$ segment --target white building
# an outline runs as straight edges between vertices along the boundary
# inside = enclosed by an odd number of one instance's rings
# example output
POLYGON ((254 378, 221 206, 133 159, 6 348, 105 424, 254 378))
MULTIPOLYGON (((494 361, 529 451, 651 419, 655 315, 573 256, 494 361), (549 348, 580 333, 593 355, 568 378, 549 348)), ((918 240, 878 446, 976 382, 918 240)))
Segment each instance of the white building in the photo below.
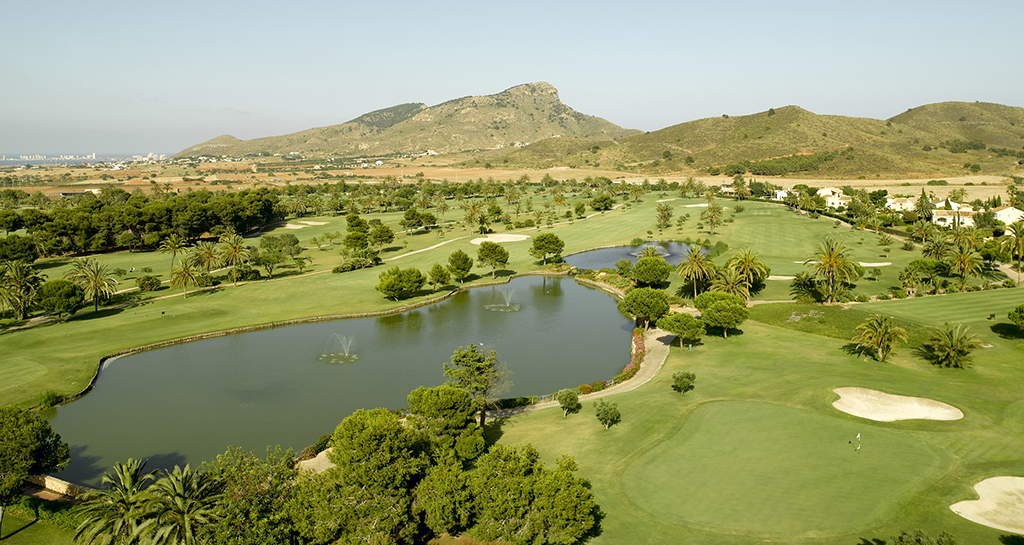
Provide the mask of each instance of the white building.
POLYGON ((887 197, 885 207, 891 210, 900 211, 913 210, 916 205, 916 200, 912 198, 899 198, 887 197))
POLYGON ((789 196, 789 192, 784 189, 779 189, 774 191, 771 200, 776 201, 783 201, 789 196))
POLYGON ((940 226, 947 227, 961 226, 964 227, 974 227, 974 209, 970 205, 958 203, 948 200, 933 203, 932 218, 932 223, 940 226))
POLYGON ((991 209, 996 219, 1007 225, 1009 225, 1018 221, 1024 221, 1024 211, 1019 210, 1011 206, 1006 205, 991 209))

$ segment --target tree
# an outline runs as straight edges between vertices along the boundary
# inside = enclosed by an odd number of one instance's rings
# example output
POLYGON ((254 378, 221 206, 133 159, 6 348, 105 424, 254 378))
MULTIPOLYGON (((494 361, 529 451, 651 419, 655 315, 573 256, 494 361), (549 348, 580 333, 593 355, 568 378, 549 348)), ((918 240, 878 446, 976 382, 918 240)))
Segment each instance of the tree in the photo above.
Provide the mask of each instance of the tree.
POLYGON ((981 268, 980 257, 969 247, 965 246, 961 246, 954 251, 951 261, 951 267, 957 274, 960 278, 960 285, 962 290, 966 285, 968 276, 977 276, 981 274, 981 268))
POLYGON ((295 491, 294 482, 298 476, 293 452, 279 447, 267 449, 266 458, 262 459, 237 447, 230 447, 226 452, 217 456, 214 461, 203 464, 202 471, 206 473, 223 487, 218 501, 214 507, 217 523, 205 532, 206 542, 219 545, 273 545, 290 542, 292 530, 286 507, 295 491))
POLYGON ((742 250, 730 257, 726 264, 727 269, 735 271, 742 277, 747 288, 748 294, 756 285, 765 281, 770 274, 770 268, 759 258, 757 253, 748 248, 742 250))
POLYGON ((174 270, 174 263, 177 253, 184 251, 188 246, 187 241, 177 234, 173 233, 162 241, 161 242, 158 249, 162 253, 171 253, 172 257, 170 269, 174 270))
POLYGON ((367 236, 368 243, 373 245, 380 249, 386 244, 389 244, 395 240, 395 236, 393 230, 389 227, 380 223, 372 228, 367 236))
POLYGON ((446 384, 432 388, 420 387, 410 393, 407 398, 411 414, 418 418, 406 419, 407 424, 423 432, 431 441, 431 454, 436 461, 454 452, 458 458, 465 460, 475 459, 482 452, 485 445, 480 428, 475 423, 477 404, 468 391, 446 384))
POLYGON ((401 269, 400 267, 396 266, 380 273, 379 278, 379 282, 375 287, 375 289, 388 297, 393 298, 397 301, 402 298, 411 296, 414 292, 419 291, 426 284, 426 279, 418 269, 414 268, 401 269))
POLYGON ((22 487, 29 476, 56 472, 64 468, 69 461, 69 447, 43 418, 30 411, 17 406, 9 405, 0 408, 0 528, 2 528, 4 509, 20 496, 22 487))
POLYGON ((208 274, 219 262, 219 253, 215 244, 209 241, 201 241, 195 246, 194 246, 187 259, 191 264, 204 269, 208 274))
POLYGON ((715 228, 722 223, 723 215, 723 210, 721 206, 716 203, 712 201, 706 209, 701 213, 701 220, 707 224, 709 228, 709 234, 714 235, 715 228))
POLYGON ((576 203, 575 210, 576 217, 583 218, 586 214, 586 205, 582 202, 576 203))
POLYGON ((237 286, 238 274, 238 270, 239 266, 247 262, 251 257, 251 250, 246 246, 242 237, 235 234, 225 236, 220 238, 221 246, 219 249, 219 262, 224 265, 232 268, 231 277, 232 275, 233 285, 237 286))
POLYGON ((345 248, 354 251, 363 250, 369 247, 369 241, 367 233, 362 231, 353 231, 346 235, 342 242, 345 248))
POLYGON ((898 327, 890 317, 873 314, 863 323, 855 327, 857 333, 853 340, 862 350, 873 352, 876 361, 883 362, 893 351, 897 342, 901 340, 906 343, 909 339, 904 328, 898 327))
POLYGON ((672 374, 673 382, 672 389, 680 393, 685 393, 694 389, 694 384, 696 376, 693 372, 678 371, 672 374))
POLYGON ((846 284, 853 282, 859 277, 858 265, 850 257, 850 251, 841 243, 831 238, 826 238, 815 246, 816 255, 806 262, 811 265, 811 270, 815 277, 821 285, 821 291, 826 302, 835 302, 841 293, 846 290, 846 284))
POLYGON ((492 278, 495 278, 496 269, 501 266, 505 266, 509 260, 509 252, 503 247, 496 243, 488 241, 482 241, 478 250, 478 261, 481 266, 490 266, 492 269, 492 278))
POLYGON ((980 342, 976 336, 969 333, 969 328, 963 324, 959 323, 951 325, 947 323, 944 328, 934 330, 927 341, 920 348, 919 353, 932 363, 943 367, 964 368, 969 367, 972 362, 971 352, 980 347, 980 342))
POLYGON ((713 279, 709 287, 710 291, 722 292, 735 295, 745 301, 749 299, 750 294, 746 279, 736 269, 726 269, 719 271, 717 276, 713 279))
POLYGON ((468 277, 473 265, 473 260, 463 250, 457 250, 449 255, 448 264, 448 269, 453 277, 457 282, 462 283, 468 277))
POLYGON ((439 263, 434 263, 432 267, 428 272, 429 280, 430 284, 434 287, 435 291, 439 286, 448 284, 450 277, 450 273, 448 269, 439 263))
POLYGON ((424 524, 434 533, 456 535, 468 527, 472 517, 473 505, 473 495, 470 488, 469 475, 463 471, 462 463, 453 459, 447 459, 428 469, 422 481, 417 485, 413 509, 422 515, 424 524))
POLYGON ((148 497, 145 493, 145 486, 155 478, 155 472, 143 474, 146 462, 130 458, 124 463, 115 463, 113 467, 114 473, 105 472, 101 480, 103 488, 89 491, 78 497, 82 502, 77 510, 80 520, 74 539, 86 544, 98 543, 116 545, 133 543, 138 539, 144 519, 144 505, 148 497))
POLYGON ((696 300, 698 284, 710 280, 714 276, 717 269, 702 247, 696 244, 689 246, 686 257, 680 263, 677 267, 677 274, 686 281, 693 284, 694 297, 696 300))
POLYGON ((612 209, 615 203, 614 198, 610 195, 606 193, 602 193, 591 199, 590 205, 596 212, 604 211, 612 209))
POLYGON ((545 265, 547 256, 550 255, 554 256, 553 259, 559 259, 564 248, 564 243, 558 236, 553 233, 542 233, 533 238, 532 246, 529 253, 534 257, 542 258, 545 265))
POLYGON ((340 423, 333 434, 331 441, 332 451, 328 457, 336 466, 346 483, 367 488, 374 492, 407 489, 421 477, 427 466, 425 446, 417 433, 403 424, 398 415, 382 408, 370 410, 358 410, 340 423))
POLYGON ((672 224, 673 209, 670 204, 663 203, 656 206, 657 222, 658 229, 664 229, 669 228, 672 224))
POLYGON ((117 282, 115 276, 108 266, 101 264, 98 260, 86 257, 74 260, 71 267, 65 274, 65 278, 81 287, 94 304, 94 311, 98 311, 100 302, 106 299, 115 293, 117 282))
POLYGON ((892 545, 956 545, 955 537, 945 532, 941 532, 936 539, 930 538, 923 530, 918 530, 908 531, 904 530, 898 535, 891 538, 892 545))
POLYGON ((145 543, 155 545, 196 545, 205 542, 201 539, 204 529, 213 525, 217 519, 215 507, 220 498, 220 483, 209 474, 192 470, 188 464, 183 468, 175 466, 172 471, 168 471, 147 490, 147 498, 144 505, 146 519, 141 528, 145 543))
POLYGON ((630 275, 633 280, 639 285, 648 287, 665 283, 674 268, 663 258, 659 256, 652 257, 641 257, 632 268, 630 275))
POLYGON ((8 235, 0 240, 0 261, 24 261, 28 263, 34 262, 39 256, 36 244, 31 237, 25 237, 17 235, 8 235))
POLYGON ((189 285, 198 285, 199 281, 199 274, 187 260, 179 265, 179 267, 172 269, 170 283, 172 288, 183 287, 183 298, 187 298, 188 288, 189 285))
POLYGON ((557 392, 556 397, 560 407, 563 411, 563 418, 567 416, 570 412, 574 413, 579 411, 582 405, 579 400, 578 389, 563 389, 557 392))
POLYGON ((1024 256, 1024 221, 1018 221, 1007 226, 1006 233, 1003 237, 1000 244, 1000 248, 1012 257, 1016 257, 1017 264, 1016 268, 1017 272, 1017 283, 1020 284, 1021 278, 1021 261, 1024 256))
POLYGON ((452 386, 463 389, 469 393, 475 401, 480 420, 479 425, 483 426, 485 422, 486 410, 498 394, 504 391, 511 386, 510 374, 506 367, 499 361, 497 353, 493 350, 484 351, 478 350, 474 344, 467 347, 458 347, 451 358, 450 362, 444 362, 444 373, 452 386))
POLYGON ((542 466, 538 474, 533 490, 534 499, 532 506, 538 515, 540 529, 538 542, 562 545, 578 544, 595 524, 594 513, 597 507, 596 503, 589 489, 589 483, 573 474, 579 467, 573 458, 563 455, 557 460, 555 469, 550 471, 542 466))
POLYGON ((45 311, 56 314, 58 322, 63 322, 63 315, 72 315, 81 307, 84 301, 84 292, 80 287, 69 281, 61 279, 49 281, 41 285, 35 294, 36 305, 45 311))
POLYGON ((932 215, 932 204, 927 195, 926 191, 923 187, 920 198, 916 201, 914 210, 918 216, 930 222, 932 215))
POLYGON ((680 313, 672 313, 659 319, 657 322, 658 327, 664 330, 671 332, 679 337, 680 345, 681 351, 684 345, 690 345, 699 343, 701 339, 706 333, 704 325, 701 321, 688 314, 680 313))
POLYGON ((750 311, 746 307, 739 298, 733 295, 734 300, 725 299, 713 302, 705 308, 701 309, 700 314, 700 321, 714 328, 721 328, 723 337, 729 338, 729 330, 738 328, 750 315, 750 311))
POLYGON ((621 416, 616 404, 601 398, 596 400, 595 405, 595 410, 596 416, 600 423, 604 426, 606 430, 611 426, 620 422, 621 416))
POLYGON ((6 261, 0 263, 0 306, 7 306, 13 310, 16 320, 26 319, 33 302, 36 290, 44 283, 45 275, 35 270, 29 263, 22 261, 6 261))
POLYGON ((1009 311, 1008 315, 1008 319, 1013 323, 1019 328, 1024 330, 1024 304, 1022 304, 1009 311))
POLYGON ((656 321, 667 313, 670 306, 668 296, 664 291, 652 288, 633 288, 627 292, 623 300, 618 303, 618 310, 624 314, 634 317, 639 326, 648 327, 650 322, 656 321))

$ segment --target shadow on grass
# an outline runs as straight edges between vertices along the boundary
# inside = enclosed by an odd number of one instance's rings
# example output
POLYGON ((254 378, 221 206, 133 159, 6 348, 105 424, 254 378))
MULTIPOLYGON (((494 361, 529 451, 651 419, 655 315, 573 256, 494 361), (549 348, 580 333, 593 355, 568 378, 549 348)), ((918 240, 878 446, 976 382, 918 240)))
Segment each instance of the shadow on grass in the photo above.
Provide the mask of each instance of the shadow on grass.
POLYGON ((876 538, 872 539, 863 538, 855 545, 887 545, 887 541, 882 539, 876 538))
POLYGON ((89 311, 85 313, 68 318, 66 321, 86 321, 95 319, 99 319, 120 314, 125 310, 122 308, 105 308, 98 311, 89 311))
POLYGON ((508 416, 499 416, 488 419, 483 427, 483 435, 487 445, 489 447, 497 443, 504 434, 503 428, 511 418, 508 416))
POLYGON ((1024 536, 1018 535, 1002 535, 999 539, 1000 543, 1004 545, 1024 545, 1024 536))
POLYGON ((1002 339, 1015 340, 1024 339, 1024 330, 1023 330, 1015 325, 1006 323, 998 323, 992 325, 990 328, 992 332, 998 334, 1002 339))
POLYGON ((26 524, 15 530, 7 533, 0 537, 0 541, 5 541, 37 523, 39 519, 37 518, 32 520, 26 524))

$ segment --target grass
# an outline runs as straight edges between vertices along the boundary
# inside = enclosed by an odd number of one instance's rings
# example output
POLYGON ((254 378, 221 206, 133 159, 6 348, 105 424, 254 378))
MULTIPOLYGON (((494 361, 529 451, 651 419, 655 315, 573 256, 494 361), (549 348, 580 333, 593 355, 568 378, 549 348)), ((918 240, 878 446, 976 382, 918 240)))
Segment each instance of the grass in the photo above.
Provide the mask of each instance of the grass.
POLYGON ((74 542, 72 538, 73 532, 61 528, 44 521, 23 517, 9 512, 4 515, 2 531, 0 535, 0 541, 5 545, 70 545, 74 542))
POLYGON ((956 501, 973 498, 972 485, 989 476, 1019 473, 1024 440, 1024 402, 1017 386, 1024 374, 1008 351, 1019 350, 1020 341, 995 339, 996 347, 980 352, 976 367, 965 371, 933 368, 902 349, 885 365, 845 353, 844 341, 748 321, 741 335, 708 339, 691 353, 673 349, 662 372, 650 384, 615 397, 623 422, 606 431, 595 420, 591 403, 585 403, 581 413, 565 419, 555 409, 530 413, 501 423, 501 443, 533 443, 548 461, 563 453, 575 456, 605 515, 598 543, 662 543, 667 540, 711 544, 737 544, 763 540, 789 543, 852 544, 864 539, 886 539, 903 529, 924 528, 932 535, 948 530, 962 543, 996 543, 1001 533, 963 520, 947 508, 956 501), (857 386, 901 394, 934 398, 960 407, 967 417, 959 422, 909 421, 879 424, 833 410, 834 387, 857 386), (697 389, 682 396, 670 390, 672 373, 681 369, 697 373, 697 389), (865 447, 857 459, 850 442, 861 432, 865 447))

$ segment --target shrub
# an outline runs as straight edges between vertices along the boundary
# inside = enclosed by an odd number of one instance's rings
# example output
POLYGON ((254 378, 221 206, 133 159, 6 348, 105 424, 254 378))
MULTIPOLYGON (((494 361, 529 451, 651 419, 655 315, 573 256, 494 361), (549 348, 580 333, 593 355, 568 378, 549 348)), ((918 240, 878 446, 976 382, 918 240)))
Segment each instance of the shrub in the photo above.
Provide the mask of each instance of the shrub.
POLYGON ((1012 279, 1008 278, 1007 279, 1003 281, 1002 286, 1005 288, 1013 288, 1017 286, 1016 282, 1012 279))
POLYGON ((598 392, 603 391, 606 387, 606 383, 603 381, 597 381, 591 384, 592 392, 598 392))
POLYGON ((858 294, 855 299, 856 301, 861 303, 865 303, 870 301, 870 297, 868 295, 864 294, 858 294))
POLYGON ((532 404, 536 403, 536 396, 522 396, 518 397, 499 399, 494 404, 495 409, 507 409, 532 405, 532 404))
POLYGON ((159 289, 161 282, 158 277, 151 275, 144 275, 136 279, 136 286, 142 291, 150 292, 159 289))
POLYGON ((901 247, 903 250, 908 251, 912 251, 915 249, 915 245, 912 241, 908 240, 906 240, 901 247))
POLYGON ((672 389, 680 393, 685 393, 694 389, 694 384, 696 376, 693 372, 678 371, 672 374, 673 382, 672 389))
POLYGON ((28 496, 21 496, 10 506, 10 510, 28 518, 33 518, 45 521, 67 530, 74 530, 80 522, 77 510, 75 509, 76 505, 66 501, 50 501, 28 496))
POLYGON ((201 288, 215 286, 218 282, 209 272, 203 272, 196 275, 196 279, 195 286, 201 288))
POLYGON ((64 397, 51 389, 47 389, 41 397, 39 404, 41 408, 46 409, 54 407, 58 405, 63 401, 64 397))
POLYGON ((590 384, 583 384, 577 387, 578 391, 579 389, 580 394, 584 395, 589 394, 593 392, 593 390, 590 384))

